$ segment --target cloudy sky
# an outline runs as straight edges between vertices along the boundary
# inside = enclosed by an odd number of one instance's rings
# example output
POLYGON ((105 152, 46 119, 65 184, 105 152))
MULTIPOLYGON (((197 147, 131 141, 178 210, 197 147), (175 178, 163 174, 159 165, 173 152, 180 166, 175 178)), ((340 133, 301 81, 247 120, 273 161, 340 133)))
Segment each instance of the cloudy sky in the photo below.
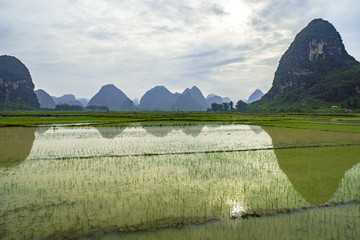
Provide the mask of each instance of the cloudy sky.
POLYGON ((271 87, 273 76, 281 56, 293 40, 296 34, 314 18, 322 18, 331 22, 341 34, 348 52, 358 60, 360 59, 360 9, 356 0, 192 0, 10 0, 0 0, 0 55, 12 55, 20 59, 30 70, 36 89, 43 89, 51 95, 60 96, 66 93, 71 93, 79 97, 91 98, 104 84, 113 83, 132 99, 141 97, 148 89, 158 85, 166 86, 172 92, 182 92, 186 87, 198 86, 205 96, 211 93, 229 97, 233 100, 246 99, 257 87, 265 92, 271 87))

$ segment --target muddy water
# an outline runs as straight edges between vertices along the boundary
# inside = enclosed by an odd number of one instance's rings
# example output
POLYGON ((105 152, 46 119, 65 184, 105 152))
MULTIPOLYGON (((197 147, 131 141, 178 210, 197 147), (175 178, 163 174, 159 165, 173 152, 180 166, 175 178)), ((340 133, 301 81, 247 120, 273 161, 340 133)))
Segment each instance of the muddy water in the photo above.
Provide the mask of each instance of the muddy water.
POLYGON ((140 126, 118 127, 90 127, 4 128, 0 129, 0 237, 4 239, 48 239, 68 237, 101 238, 109 239, 126 238, 182 239, 186 238, 203 239, 235 238, 253 238, 259 236, 276 239, 283 234, 305 238, 320 232, 319 238, 350 236, 359 236, 358 231, 351 226, 359 222, 360 178, 360 141, 359 134, 276 128, 240 125, 194 125, 190 126, 144 127, 140 126), (342 225, 351 221, 345 231, 342 225))

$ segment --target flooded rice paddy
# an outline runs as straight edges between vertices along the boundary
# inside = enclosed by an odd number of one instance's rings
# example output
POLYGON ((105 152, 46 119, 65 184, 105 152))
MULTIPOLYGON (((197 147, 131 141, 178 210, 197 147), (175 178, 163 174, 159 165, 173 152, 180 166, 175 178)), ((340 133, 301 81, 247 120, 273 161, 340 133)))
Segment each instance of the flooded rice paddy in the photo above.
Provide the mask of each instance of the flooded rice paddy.
POLYGON ((200 125, 150 126, 132 125, 124 127, 90 127, 0 128, 0 239, 53 239, 74 238, 97 239, 310 239, 360 239, 360 211, 360 133, 236 125, 200 125))

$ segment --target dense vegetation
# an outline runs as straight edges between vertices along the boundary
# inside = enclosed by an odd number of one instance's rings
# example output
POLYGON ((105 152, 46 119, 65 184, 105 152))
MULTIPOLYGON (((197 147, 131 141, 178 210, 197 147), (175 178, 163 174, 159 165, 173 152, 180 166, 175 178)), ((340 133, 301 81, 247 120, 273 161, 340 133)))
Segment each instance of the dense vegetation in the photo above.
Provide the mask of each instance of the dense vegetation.
POLYGON ((109 107, 105 106, 89 105, 90 106, 86 106, 85 109, 85 110, 100 111, 109 111, 109 107))
POLYGON ((55 110, 58 111, 83 111, 84 108, 82 106, 76 105, 62 104, 58 104, 57 106, 56 104, 55 110))
POLYGON ((217 111, 219 112, 232 110, 234 109, 233 107, 233 103, 231 100, 230 102, 216 103, 215 102, 211 104, 210 109, 209 107, 208 111, 212 111, 216 112, 217 111))

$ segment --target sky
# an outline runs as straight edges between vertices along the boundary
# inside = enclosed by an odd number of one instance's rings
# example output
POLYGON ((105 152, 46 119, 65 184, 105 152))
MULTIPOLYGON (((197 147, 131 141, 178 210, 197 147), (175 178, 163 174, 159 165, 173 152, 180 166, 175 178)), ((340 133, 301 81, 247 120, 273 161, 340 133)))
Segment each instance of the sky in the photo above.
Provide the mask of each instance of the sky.
POLYGON ((223 97, 229 97, 234 101, 248 98, 250 94, 258 88, 265 93, 270 89, 279 60, 294 39, 295 35, 314 18, 322 18, 331 22, 340 33, 349 54, 360 61, 360 10, 357 0, 207 0, 18 0, 0 0, 0 55, 8 55, 15 56, 26 65, 30 72, 36 89, 43 89, 53 96, 61 96, 65 94, 73 94, 78 98, 92 98, 104 84, 113 84, 124 92, 130 99, 141 98, 146 91, 156 86, 164 86, 173 92, 180 92, 195 85, 201 89, 205 97, 209 94, 214 93, 223 97))

